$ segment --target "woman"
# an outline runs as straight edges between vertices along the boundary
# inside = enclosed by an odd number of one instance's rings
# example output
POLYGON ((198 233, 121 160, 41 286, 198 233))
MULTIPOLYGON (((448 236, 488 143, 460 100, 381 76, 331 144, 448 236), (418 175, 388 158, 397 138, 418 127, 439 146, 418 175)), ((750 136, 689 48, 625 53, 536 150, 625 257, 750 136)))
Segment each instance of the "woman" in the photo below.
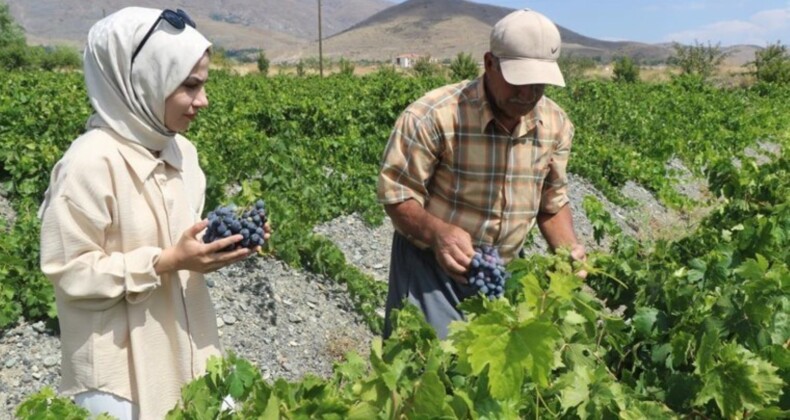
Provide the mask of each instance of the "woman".
POLYGON ((208 223, 200 220, 204 202, 205 179, 194 146, 180 135, 208 103, 204 88, 208 75, 210 42, 194 29, 195 24, 183 11, 125 8, 97 22, 90 30, 84 57, 84 75, 94 113, 87 122, 87 132, 75 140, 55 167, 42 207, 41 268, 54 285, 62 339, 62 392, 93 413, 107 412, 119 418, 160 419, 179 401, 181 386, 203 374, 208 357, 221 354, 216 319, 203 274, 251 256, 257 249, 220 250, 242 239, 240 234, 205 245, 197 238, 208 223))

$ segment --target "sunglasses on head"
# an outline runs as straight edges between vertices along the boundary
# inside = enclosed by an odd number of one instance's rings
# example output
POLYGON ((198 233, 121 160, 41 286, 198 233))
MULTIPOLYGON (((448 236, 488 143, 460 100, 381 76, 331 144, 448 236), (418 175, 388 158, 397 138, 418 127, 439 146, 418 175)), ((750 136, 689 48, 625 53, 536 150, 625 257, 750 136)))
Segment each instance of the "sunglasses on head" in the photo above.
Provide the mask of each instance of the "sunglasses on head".
POLYGON ((161 21, 164 20, 176 29, 180 30, 184 29, 186 25, 196 28, 196 24, 182 9, 178 9, 175 11, 168 9, 164 9, 157 19, 148 31, 133 53, 131 61, 133 62, 136 57, 143 46, 147 41, 161 21))

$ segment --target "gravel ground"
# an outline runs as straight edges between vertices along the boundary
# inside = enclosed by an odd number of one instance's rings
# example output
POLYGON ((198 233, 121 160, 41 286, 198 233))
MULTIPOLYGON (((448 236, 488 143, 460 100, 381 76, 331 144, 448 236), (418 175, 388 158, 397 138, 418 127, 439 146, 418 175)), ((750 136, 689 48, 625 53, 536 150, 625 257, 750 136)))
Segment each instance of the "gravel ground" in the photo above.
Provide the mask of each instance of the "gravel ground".
MULTIPOLYGON (((271 257, 257 257, 207 276, 215 304, 222 343, 225 348, 257 364, 266 379, 284 378, 296 380, 309 373, 325 377, 331 373, 333 363, 350 349, 366 356, 373 335, 354 311, 345 288, 329 279, 292 268, 271 257)), ((14 408, 27 396, 45 386, 58 387, 60 358, 59 339, 43 322, 29 323, 22 319, 17 326, 0 332, 0 419, 12 419, 14 408)), ((626 234, 639 235, 678 221, 677 216, 665 209, 644 189, 634 184, 625 185, 623 193, 641 203, 637 208, 626 209, 615 206, 583 179, 571 175, 571 202, 576 230, 588 249, 606 249, 607 241, 598 246, 593 239, 592 228, 581 206, 583 197, 590 194, 601 200, 626 234)), ((386 281, 392 232, 389 220, 377 227, 367 226, 357 215, 348 215, 316 227, 314 231, 331 239, 345 254, 348 261, 379 281, 386 281)), ((546 243, 537 234, 528 252, 544 252, 546 243)), ((7 212, 7 203, 0 195, 0 211, 7 212)))

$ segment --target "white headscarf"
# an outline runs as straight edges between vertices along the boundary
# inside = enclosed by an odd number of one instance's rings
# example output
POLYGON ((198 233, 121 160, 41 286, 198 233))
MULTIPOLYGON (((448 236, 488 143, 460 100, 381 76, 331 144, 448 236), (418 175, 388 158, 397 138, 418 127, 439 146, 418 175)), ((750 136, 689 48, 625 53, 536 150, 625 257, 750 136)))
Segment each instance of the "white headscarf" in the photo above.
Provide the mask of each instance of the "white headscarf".
POLYGON ((109 127, 128 140, 136 142, 149 149, 159 151, 165 148, 175 135, 164 124, 165 101, 183 82, 211 44, 208 40, 195 29, 188 25, 181 29, 176 29, 163 19, 158 22, 156 28, 140 50, 132 66, 132 55, 148 31, 161 14, 161 10, 128 6, 98 21, 90 30, 84 56, 84 72, 89 98, 95 112, 88 121, 87 128, 109 127))

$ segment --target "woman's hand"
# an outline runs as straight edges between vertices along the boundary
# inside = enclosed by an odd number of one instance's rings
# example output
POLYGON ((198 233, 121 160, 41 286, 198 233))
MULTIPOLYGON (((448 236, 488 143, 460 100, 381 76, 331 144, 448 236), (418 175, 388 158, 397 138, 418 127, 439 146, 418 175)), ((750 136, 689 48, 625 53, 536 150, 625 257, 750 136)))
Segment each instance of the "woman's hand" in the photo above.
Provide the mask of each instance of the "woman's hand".
MULTIPOLYGON (((176 245, 163 250, 155 266, 156 274, 161 274, 165 272, 181 270, 188 270, 203 273, 207 273, 244 259, 257 252, 258 247, 251 249, 242 247, 231 251, 222 251, 228 247, 242 240, 243 236, 239 234, 220 239, 208 244, 203 243, 196 236, 208 226, 208 220, 203 220, 190 227, 184 232, 176 245)), ((267 229, 264 237, 267 238, 271 235, 267 229)))
POLYGON ((268 221, 264 224, 264 240, 267 241, 268 241, 271 236, 272 229, 268 221))

